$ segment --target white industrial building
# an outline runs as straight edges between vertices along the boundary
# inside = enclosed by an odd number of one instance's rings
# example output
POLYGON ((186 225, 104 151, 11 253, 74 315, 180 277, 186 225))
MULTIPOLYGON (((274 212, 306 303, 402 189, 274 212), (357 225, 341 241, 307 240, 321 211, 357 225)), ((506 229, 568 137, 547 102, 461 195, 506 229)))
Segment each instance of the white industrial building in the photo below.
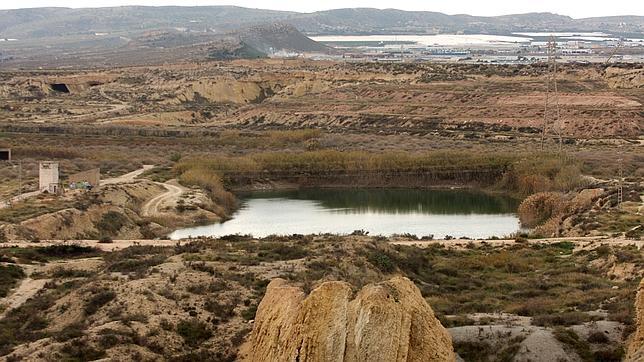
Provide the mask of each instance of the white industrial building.
POLYGON ((42 192, 57 193, 59 186, 59 166, 58 162, 40 162, 39 169, 39 190, 42 192))

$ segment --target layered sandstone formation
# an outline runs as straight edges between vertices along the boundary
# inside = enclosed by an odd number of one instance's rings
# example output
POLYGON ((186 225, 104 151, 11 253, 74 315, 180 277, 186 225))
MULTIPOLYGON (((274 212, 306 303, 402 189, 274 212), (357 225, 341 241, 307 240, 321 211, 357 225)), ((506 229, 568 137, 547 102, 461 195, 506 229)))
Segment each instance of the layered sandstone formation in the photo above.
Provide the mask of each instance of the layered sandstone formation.
POLYGON ((351 285, 343 282, 325 282, 307 296, 299 287, 290 286, 285 280, 275 279, 269 285, 265 296, 258 308, 254 329, 250 338, 250 349, 245 359, 252 361, 388 361, 454 361, 455 357, 450 337, 416 287, 408 278, 397 277, 385 282, 366 286, 352 299, 351 285))
POLYGON ((636 319, 637 329, 631 340, 627 356, 625 361, 629 362, 644 361, 644 278, 639 286, 639 290, 636 301, 636 319))

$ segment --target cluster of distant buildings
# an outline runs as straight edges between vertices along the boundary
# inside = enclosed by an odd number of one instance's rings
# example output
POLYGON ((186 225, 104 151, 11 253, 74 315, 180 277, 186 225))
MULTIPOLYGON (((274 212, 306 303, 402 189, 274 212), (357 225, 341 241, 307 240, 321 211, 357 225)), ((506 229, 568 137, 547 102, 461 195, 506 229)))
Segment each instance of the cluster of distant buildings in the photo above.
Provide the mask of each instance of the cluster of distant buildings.
MULTIPOLYGON (((452 62, 485 63, 521 63, 540 62, 547 58, 548 37, 540 36, 534 39, 528 38, 516 38, 523 40, 514 42, 509 41, 486 44, 461 44, 452 46, 437 44, 388 44, 384 43, 354 46, 339 45, 338 49, 342 49, 342 54, 323 57, 328 59, 352 61, 400 62, 419 61, 452 62)), ((622 39, 610 37, 571 37, 556 38, 558 58, 562 61, 577 62, 601 62, 606 60, 607 54, 615 53, 613 59, 630 62, 644 62, 644 39, 622 39)), ((331 41, 328 45, 335 45, 331 41)))

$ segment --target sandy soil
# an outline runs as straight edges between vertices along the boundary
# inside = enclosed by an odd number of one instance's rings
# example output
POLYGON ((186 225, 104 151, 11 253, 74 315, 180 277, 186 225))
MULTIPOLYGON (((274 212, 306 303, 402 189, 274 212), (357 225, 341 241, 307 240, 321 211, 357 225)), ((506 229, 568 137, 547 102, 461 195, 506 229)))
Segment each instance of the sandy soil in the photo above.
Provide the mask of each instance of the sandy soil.
MULTIPOLYGON (((22 240, 4 243, 0 243, 0 248, 9 247, 44 247, 53 245, 72 244, 86 246, 93 246, 104 251, 109 251, 118 250, 134 246, 171 246, 190 242, 190 240, 179 240, 181 241, 162 239, 164 240, 115 240, 111 243, 100 243, 96 240, 42 240, 38 243, 32 243, 26 240, 22 240)), ((580 250, 591 250, 603 244, 610 244, 622 246, 628 246, 632 245, 637 246, 641 250, 644 245, 644 240, 632 240, 621 238, 615 238, 604 236, 599 236, 595 237, 581 237, 532 239, 527 242, 531 244, 544 244, 568 241, 575 244, 575 251, 580 250)), ((416 246, 422 248, 428 247, 432 245, 442 245, 446 247, 463 248, 467 248, 468 243, 474 243, 478 244, 483 243, 498 247, 516 245, 516 241, 508 239, 504 240, 462 240, 464 239, 423 241, 413 240, 395 239, 390 241, 391 244, 396 245, 416 246)))
MULTIPOLYGON (((575 244, 575 251, 585 249, 593 249, 603 244, 610 244, 622 246, 635 245, 641 250, 644 245, 644 240, 633 240, 622 238, 616 238, 605 236, 596 236, 594 237, 565 237, 537 239, 529 239, 526 243, 535 244, 548 244, 568 241, 575 244)), ((466 248, 469 243, 485 243, 494 246, 505 246, 516 245, 516 241, 512 239, 496 240, 471 240, 455 239, 453 240, 431 240, 427 241, 407 240, 395 240, 390 242, 395 245, 402 245, 415 246, 423 248, 433 245, 440 245, 461 248, 466 248)))

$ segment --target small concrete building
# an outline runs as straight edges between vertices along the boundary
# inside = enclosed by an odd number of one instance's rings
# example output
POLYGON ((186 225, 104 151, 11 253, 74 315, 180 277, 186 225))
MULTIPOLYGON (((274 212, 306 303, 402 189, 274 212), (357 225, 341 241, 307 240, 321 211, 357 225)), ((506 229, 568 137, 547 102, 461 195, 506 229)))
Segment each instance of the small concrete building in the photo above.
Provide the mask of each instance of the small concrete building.
POLYGON ((46 162, 40 162, 39 169, 39 190, 42 192, 57 193, 59 185, 59 166, 58 162, 44 161, 46 162))

